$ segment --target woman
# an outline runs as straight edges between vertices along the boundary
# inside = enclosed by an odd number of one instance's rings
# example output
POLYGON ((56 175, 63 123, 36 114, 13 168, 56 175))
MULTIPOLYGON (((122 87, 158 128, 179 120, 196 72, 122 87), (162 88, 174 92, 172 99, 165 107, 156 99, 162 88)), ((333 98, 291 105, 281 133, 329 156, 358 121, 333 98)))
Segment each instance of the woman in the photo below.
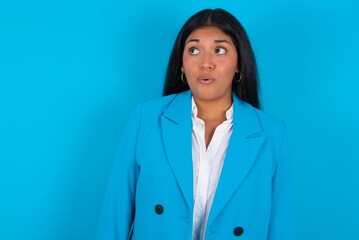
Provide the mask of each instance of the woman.
POLYGON ((213 10, 207 9, 195 14, 184 24, 175 42, 169 62, 164 89, 164 97, 141 104, 135 111, 125 132, 120 146, 109 186, 96 239, 137 239, 141 240, 176 239, 223 239, 282 240, 291 240, 291 222, 288 174, 286 127, 283 122, 259 110, 256 69, 254 55, 245 31, 236 18, 224 10, 218 9, 213 10))

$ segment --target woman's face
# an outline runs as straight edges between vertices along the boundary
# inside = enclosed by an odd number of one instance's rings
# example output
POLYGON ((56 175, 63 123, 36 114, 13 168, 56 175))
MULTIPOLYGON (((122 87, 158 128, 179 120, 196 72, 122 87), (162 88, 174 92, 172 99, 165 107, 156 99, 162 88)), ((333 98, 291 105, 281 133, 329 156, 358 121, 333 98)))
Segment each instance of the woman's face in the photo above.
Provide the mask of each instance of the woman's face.
POLYGON ((183 71, 185 75, 193 96, 197 100, 211 101, 214 100, 221 100, 231 98, 233 77, 238 70, 237 63, 237 51, 230 37, 216 27, 204 27, 196 30, 191 33, 186 40, 183 55, 183 71))

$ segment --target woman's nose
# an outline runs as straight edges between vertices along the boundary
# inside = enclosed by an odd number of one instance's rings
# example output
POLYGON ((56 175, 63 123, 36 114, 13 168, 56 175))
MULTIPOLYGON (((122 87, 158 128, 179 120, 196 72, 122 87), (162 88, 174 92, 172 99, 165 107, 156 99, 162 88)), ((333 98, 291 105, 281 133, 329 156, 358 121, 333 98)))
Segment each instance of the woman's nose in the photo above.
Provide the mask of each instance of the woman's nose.
POLYGON ((203 71, 204 69, 213 70, 215 67, 215 65, 212 58, 210 54, 207 53, 202 55, 202 61, 200 67, 203 71))

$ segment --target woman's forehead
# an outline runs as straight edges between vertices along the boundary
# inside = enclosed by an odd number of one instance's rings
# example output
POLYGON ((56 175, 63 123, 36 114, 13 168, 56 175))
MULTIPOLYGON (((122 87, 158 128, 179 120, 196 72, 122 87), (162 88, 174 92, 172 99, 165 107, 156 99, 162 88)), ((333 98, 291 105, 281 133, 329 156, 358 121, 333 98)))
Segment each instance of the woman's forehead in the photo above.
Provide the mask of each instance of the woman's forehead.
POLYGON ((204 27, 198 28, 194 30, 190 33, 188 37, 199 36, 222 36, 228 38, 230 38, 230 36, 224 32, 218 27, 214 26, 206 26, 204 27))

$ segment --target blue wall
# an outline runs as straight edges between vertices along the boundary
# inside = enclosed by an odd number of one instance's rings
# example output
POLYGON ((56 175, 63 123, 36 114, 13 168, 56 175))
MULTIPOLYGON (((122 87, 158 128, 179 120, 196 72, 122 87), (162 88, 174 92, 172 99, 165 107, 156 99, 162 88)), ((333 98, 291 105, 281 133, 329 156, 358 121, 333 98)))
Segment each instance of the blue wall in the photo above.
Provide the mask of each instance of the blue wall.
POLYGON ((0 8, 0 239, 72 240, 93 239, 108 178, 116 148, 129 113, 139 101, 160 96, 165 68, 172 44, 181 25, 194 12, 207 7, 223 7, 235 14, 247 29, 257 56, 261 78, 263 106, 265 110, 285 120, 290 128, 291 152, 294 166, 296 225, 298 240, 339 239, 351 240, 359 239, 359 108, 358 85, 359 49, 359 5, 357 0, 296 0, 288 1, 242 0, 224 1, 214 0, 180 1, 148 0, 123 2, 106 0, 61 0, 46 1, 34 0, 1 0, 0 8))

